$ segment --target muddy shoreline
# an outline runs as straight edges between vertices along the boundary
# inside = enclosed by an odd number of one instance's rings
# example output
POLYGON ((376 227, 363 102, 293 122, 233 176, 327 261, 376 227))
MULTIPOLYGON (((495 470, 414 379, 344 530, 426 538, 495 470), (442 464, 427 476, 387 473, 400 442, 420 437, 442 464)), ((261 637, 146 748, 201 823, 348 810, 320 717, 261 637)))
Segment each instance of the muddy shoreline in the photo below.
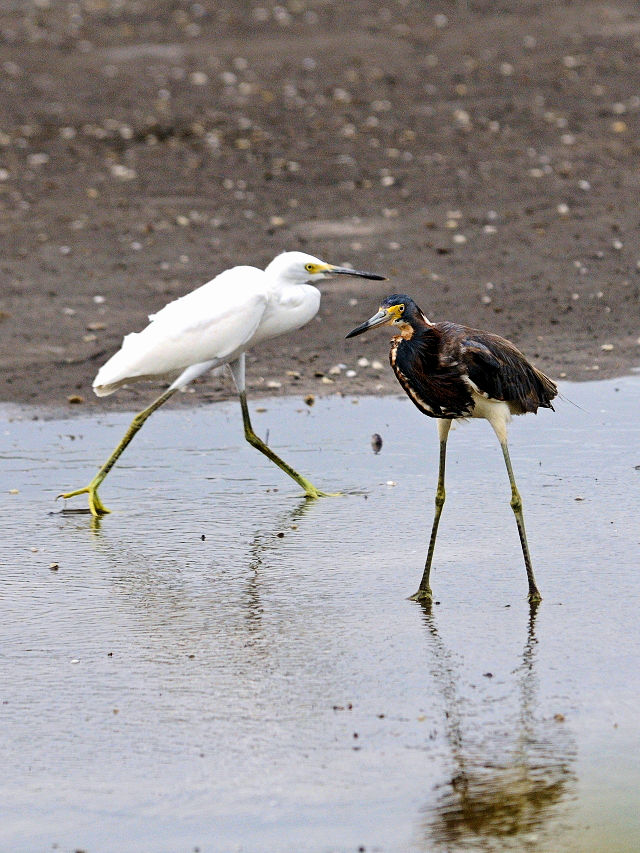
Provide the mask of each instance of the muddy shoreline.
MULTIPOLYGON (((386 283, 339 280, 325 283, 320 314, 302 333, 268 343, 248 358, 249 395, 396 393, 383 334, 346 342, 344 333, 373 313, 386 293, 405 290, 433 320, 454 320, 505 335, 555 379, 582 380, 626 374, 640 363, 640 253, 637 248, 640 87, 640 13, 635 4, 513 2, 502 8, 480 1, 440 12, 415 1, 389 6, 306 2, 253 9, 235 1, 216 11, 147 1, 132 10, 82 3, 72 15, 63 3, 16 5, 0 13, 0 229, 3 247, 0 283, 0 402, 69 410, 133 409, 147 404, 157 389, 140 386, 97 401, 89 386, 99 366, 117 349, 125 333, 142 328, 148 314, 238 262, 263 266, 281 250, 302 249, 332 262, 366 267, 390 276, 386 283)), ((210 376, 193 387, 198 399, 215 400, 233 395, 231 381, 210 376)))

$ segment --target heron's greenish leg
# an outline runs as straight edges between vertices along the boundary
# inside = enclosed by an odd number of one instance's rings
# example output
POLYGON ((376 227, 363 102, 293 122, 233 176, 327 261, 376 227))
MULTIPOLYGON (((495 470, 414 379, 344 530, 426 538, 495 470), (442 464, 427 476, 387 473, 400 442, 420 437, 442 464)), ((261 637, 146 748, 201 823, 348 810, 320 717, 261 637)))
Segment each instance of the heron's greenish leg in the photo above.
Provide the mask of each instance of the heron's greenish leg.
POLYGON ((500 442, 508 474, 511 487, 512 495, 510 503, 515 516, 527 574, 529 590, 528 596, 529 602, 540 602, 542 598, 537 586, 534 575, 532 565, 525 529, 521 497, 517 488, 509 454, 506 439, 500 442))
POLYGON ((301 486, 307 497, 314 498, 337 495, 330 495, 317 489, 310 481, 297 472, 264 443, 254 431, 251 422, 246 397, 246 392, 242 389, 239 394, 242 412, 245 438, 252 446, 260 451, 279 467, 283 471, 301 486))
POLYGON ((439 467, 438 480, 435 501, 435 513, 432 528, 428 552, 422 579, 418 591, 410 599, 418 601, 429 601, 433 598, 430 586, 430 573, 440 518, 446 497, 445 486, 445 469, 447 440, 452 420, 444 419, 438 419, 438 429, 440 441, 439 467))
POLYGON ((104 505, 98 495, 97 490, 120 456, 149 416, 172 396, 177 389, 171 388, 156 399, 153 403, 134 417, 127 431, 118 445, 96 475, 86 487, 58 495, 57 498, 67 499, 82 494, 88 494, 89 507, 93 516, 97 517, 111 512, 104 505))

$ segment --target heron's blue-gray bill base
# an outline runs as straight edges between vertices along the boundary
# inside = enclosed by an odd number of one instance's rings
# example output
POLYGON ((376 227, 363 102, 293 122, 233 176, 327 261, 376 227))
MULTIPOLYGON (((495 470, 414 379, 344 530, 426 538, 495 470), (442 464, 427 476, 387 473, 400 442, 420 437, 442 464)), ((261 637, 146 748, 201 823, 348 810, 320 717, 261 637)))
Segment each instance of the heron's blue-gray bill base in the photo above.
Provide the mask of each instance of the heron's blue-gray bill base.
POLYGON ((390 362, 398 380, 409 397, 421 412, 437 419, 440 447, 438 480, 435 502, 436 506, 426 563, 419 589, 412 598, 416 600, 431 600, 430 573, 440 517, 445 500, 445 466, 447 438, 453 419, 483 418, 489 421, 501 445, 511 488, 511 506, 515 514, 527 575, 530 601, 540 601, 541 597, 535 579, 525 529, 521 498, 516 485, 507 444, 507 425, 513 415, 536 413, 539 407, 554 409, 551 402, 557 394, 557 387, 551 379, 535 368, 511 342, 497 335, 450 322, 431 323, 410 296, 394 293, 383 300, 377 313, 346 335, 351 338, 377 326, 392 325, 396 333, 391 341, 390 362))
POLYGON ((58 496, 65 498, 87 493, 91 513, 97 517, 109 512, 98 495, 98 488, 131 440, 149 416, 178 390, 206 372, 222 365, 229 365, 240 398, 245 438, 301 486, 307 496, 313 498, 325 495, 278 456, 255 433, 251 424, 245 393, 245 353, 248 348, 279 335, 299 329, 314 317, 319 309, 321 293, 312 283, 337 274, 384 281, 383 275, 333 265, 301 252, 287 252, 279 255, 263 270, 249 266, 239 266, 229 269, 190 293, 170 303, 149 318, 151 323, 143 330, 126 336, 121 347, 98 372, 92 387, 98 396, 109 395, 124 385, 143 380, 165 380, 171 383, 168 389, 135 417, 120 443, 87 486, 58 496))

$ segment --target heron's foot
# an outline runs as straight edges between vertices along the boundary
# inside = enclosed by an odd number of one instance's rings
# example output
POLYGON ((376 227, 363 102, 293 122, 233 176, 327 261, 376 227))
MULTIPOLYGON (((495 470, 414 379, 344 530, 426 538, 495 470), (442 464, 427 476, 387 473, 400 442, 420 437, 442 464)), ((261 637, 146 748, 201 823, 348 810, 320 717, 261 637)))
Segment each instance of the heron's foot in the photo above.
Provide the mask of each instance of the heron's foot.
POLYGON ((98 495, 97 489, 97 485, 89 484, 88 486, 74 491, 59 494, 55 500, 62 498, 65 500, 82 494, 88 494, 89 509, 91 513, 95 518, 110 513, 109 509, 105 507, 98 495))
POLYGON ((542 597, 540 593, 537 588, 535 588, 530 590, 528 594, 527 599, 531 604, 538 604, 542 601, 542 597))
POLYGON ((425 603, 431 603, 433 599, 432 591, 428 586, 426 589, 420 588, 416 593, 409 597, 409 600, 425 603))

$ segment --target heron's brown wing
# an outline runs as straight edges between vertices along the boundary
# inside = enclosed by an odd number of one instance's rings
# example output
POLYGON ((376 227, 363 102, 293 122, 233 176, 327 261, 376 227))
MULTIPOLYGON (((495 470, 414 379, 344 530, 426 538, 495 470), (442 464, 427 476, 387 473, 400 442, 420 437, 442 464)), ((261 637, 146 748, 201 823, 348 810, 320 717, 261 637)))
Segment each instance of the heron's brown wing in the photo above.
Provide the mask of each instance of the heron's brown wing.
POLYGON ((395 339, 392 345, 390 360, 399 382, 417 407, 427 415, 445 418, 455 418, 469 415, 473 407, 473 399, 468 384, 464 381, 462 367, 454 352, 442 351, 443 339, 437 327, 432 327, 409 340, 395 339))
POLYGON ((539 407, 553 408, 551 401, 557 394, 557 388, 554 382, 535 368, 511 342, 499 336, 469 329, 469 333, 462 343, 461 353, 469 378, 481 392, 493 399, 505 401, 511 404, 514 412, 536 412, 539 407))

